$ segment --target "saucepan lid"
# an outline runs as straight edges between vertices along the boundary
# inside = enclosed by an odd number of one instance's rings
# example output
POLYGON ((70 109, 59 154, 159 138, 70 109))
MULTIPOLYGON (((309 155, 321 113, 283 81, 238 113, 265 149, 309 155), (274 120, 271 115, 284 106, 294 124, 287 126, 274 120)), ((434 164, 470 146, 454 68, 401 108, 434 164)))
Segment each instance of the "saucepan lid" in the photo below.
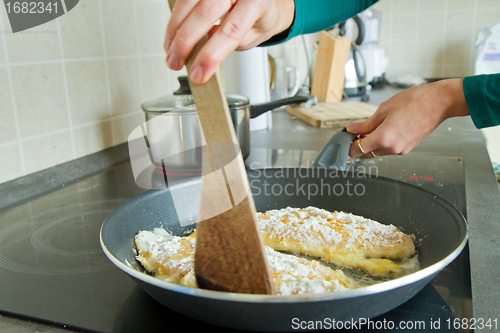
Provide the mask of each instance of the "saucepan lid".
MULTIPOLYGON (((141 106, 144 112, 163 113, 182 108, 191 105, 195 105, 194 100, 189 87, 187 76, 179 76, 178 79, 180 86, 173 94, 166 95, 143 103, 141 106)), ((228 105, 230 110, 236 109, 248 106, 250 102, 247 97, 235 94, 225 94, 228 105)))

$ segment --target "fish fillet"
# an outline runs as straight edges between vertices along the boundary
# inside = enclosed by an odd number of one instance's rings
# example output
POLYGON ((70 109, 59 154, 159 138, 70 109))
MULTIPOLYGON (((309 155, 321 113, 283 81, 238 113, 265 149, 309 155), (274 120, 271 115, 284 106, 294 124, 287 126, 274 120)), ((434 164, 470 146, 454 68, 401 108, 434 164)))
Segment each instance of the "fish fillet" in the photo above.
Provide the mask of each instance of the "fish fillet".
MULTIPOLYGON (((186 237, 179 237, 171 235, 163 229, 158 228, 151 231, 141 231, 136 235, 135 241, 138 252, 137 259, 145 268, 157 278, 170 282, 191 287, 197 287, 194 269, 195 238, 194 233, 186 237)), ((348 277, 340 270, 334 270, 314 260, 309 260, 291 255, 280 253, 266 246, 266 251, 276 294, 281 295, 310 294, 318 294, 343 291, 361 286, 356 281, 348 277)))
POLYGON ((257 213, 258 221, 265 244, 275 250, 309 255, 344 268, 357 268, 362 269, 373 275, 384 276, 397 275, 403 273, 403 269, 391 260, 412 257, 416 252, 412 239, 392 225, 385 225, 363 217, 343 212, 332 212, 314 207, 309 207, 301 209, 288 207, 280 210, 273 210, 263 213, 257 213))

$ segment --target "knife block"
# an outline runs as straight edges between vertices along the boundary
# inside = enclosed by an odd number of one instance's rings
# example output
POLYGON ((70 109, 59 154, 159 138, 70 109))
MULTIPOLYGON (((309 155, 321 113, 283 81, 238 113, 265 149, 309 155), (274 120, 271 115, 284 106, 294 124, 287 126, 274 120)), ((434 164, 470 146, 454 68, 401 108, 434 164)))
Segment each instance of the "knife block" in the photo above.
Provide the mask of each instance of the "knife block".
POLYGON ((333 103, 341 101, 343 95, 345 75, 345 66, 348 59, 349 53, 351 46, 351 40, 343 36, 335 36, 323 30, 320 34, 318 51, 317 56, 311 90, 311 94, 317 96, 318 102, 326 102, 333 103))

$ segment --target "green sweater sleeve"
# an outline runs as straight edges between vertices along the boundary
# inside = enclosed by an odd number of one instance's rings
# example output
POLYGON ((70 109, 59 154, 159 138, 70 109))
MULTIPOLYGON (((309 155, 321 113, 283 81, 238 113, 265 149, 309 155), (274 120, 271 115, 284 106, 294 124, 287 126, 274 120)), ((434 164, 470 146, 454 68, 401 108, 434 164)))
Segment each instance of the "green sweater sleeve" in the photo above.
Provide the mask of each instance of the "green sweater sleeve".
POLYGON ((497 74, 469 76, 464 78, 463 85, 464 93, 469 112, 474 123, 477 128, 482 128, 500 125, 500 73, 497 74))
POLYGON ((338 23, 346 20, 362 11, 379 0, 295 0, 295 15, 294 20, 290 28, 284 32, 273 37, 259 46, 267 46, 284 42, 298 35, 311 33, 321 31, 332 27, 338 23))

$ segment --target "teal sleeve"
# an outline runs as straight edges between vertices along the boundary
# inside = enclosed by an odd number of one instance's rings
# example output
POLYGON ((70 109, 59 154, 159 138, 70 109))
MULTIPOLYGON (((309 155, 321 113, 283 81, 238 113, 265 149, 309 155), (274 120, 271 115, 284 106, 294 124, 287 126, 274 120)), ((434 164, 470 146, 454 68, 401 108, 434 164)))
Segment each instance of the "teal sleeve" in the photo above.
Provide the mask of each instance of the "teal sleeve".
POLYGON ((471 117, 476 127, 481 128, 490 127, 500 125, 500 73, 498 74, 480 75, 465 77, 463 83, 464 94, 471 117))
POLYGON ((346 20, 362 11, 379 0, 295 0, 295 15, 294 20, 290 28, 284 32, 273 37, 259 46, 267 46, 284 42, 298 35, 311 33, 321 31, 332 27, 338 23, 346 20))

